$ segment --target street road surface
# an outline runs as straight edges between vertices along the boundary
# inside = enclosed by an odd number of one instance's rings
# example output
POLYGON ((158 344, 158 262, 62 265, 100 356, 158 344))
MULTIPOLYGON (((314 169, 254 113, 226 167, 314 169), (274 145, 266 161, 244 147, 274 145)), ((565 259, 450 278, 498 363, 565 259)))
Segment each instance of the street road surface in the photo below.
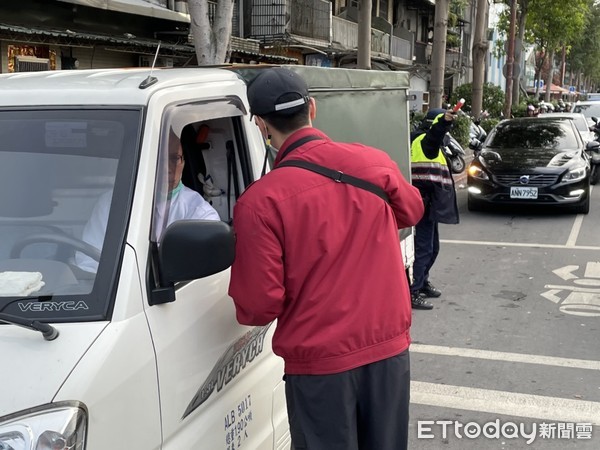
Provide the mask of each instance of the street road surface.
POLYGON ((430 300, 436 307, 431 311, 415 310, 413 314, 411 357, 412 367, 410 449, 591 449, 600 449, 600 186, 593 189, 590 213, 584 216, 550 210, 532 211, 468 212, 466 208, 466 189, 459 189, 458 197, 461 220, 460 225, 440 225, 441 252, 431 274, 431 282, 444 292, 441 298, 430 300))

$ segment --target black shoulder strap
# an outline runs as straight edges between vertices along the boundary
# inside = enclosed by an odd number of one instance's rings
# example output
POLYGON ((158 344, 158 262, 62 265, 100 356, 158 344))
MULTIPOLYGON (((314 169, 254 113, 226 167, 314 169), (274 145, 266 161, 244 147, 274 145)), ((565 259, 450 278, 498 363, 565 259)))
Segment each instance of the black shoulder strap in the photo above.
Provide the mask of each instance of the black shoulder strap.
POLYGON ((299 160, 290 160, 288 161, 283 161, 278 164, 277 168, 284 167, 299 167, 322 175, 330 178, 337 182, 346 183, 373 193, 381 198, 389 204, 390 202, 387 193, 380 187, 368 181, 342 173, 344 172, 334 170, 329 168, 305 161, 299 160))
POLYGON ((311 141, 318 140, 324 140, 319 136, 313 135, 309 135, 299 139, 291 144, 288 148, 286 148, 281 157, 280 160, 281 161, 292 151, 306 143, 311 141))

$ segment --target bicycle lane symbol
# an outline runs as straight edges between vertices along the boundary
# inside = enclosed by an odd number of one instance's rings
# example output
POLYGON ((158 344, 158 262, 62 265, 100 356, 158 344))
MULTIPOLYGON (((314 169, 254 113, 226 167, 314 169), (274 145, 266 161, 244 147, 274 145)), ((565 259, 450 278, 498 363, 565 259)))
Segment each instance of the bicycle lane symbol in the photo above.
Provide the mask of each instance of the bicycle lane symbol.
POLYGON ((554 270, 553 273, 567 282, 572 282, 574 285, 544 285, 548 291, 541 293, 543 297, 559 305, 559 310, 564 313, 573 315, 584 316, 600 316, 600 262, 588 262, 583 272, 583 277, 578 276, 580 266, 574 265, 570 265, 554 270))

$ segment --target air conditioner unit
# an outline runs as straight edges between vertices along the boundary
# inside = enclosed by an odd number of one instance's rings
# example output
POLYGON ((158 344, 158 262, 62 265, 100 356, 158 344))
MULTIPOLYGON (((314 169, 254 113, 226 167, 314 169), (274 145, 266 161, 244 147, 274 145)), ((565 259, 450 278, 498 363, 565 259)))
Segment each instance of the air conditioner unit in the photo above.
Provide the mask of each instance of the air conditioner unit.
POLYGON ((43 71, 50 70, 50 63, 49 59, 45 58, 39 58, 31 56, 15 56, 15 72, 22 72, 43 71))
MULTIPOLYGON (((173 58, 165 57, 158 57, 156 61, 155 67, 173 67, 173 58)), ((154 58, 153 56, 139 56, 139 67, 152 67, 152 65, 154 58)))

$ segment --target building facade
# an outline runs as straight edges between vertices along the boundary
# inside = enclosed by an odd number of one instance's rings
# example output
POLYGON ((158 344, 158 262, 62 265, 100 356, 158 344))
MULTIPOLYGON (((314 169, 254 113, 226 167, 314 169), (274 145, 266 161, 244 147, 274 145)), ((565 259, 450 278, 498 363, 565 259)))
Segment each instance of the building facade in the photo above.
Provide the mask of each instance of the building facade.
MULTIPOLYGON (((160 43, 157 66, 182 66, 195 64, 195 52, 190 34, 187 0, 28 0, 1 2, 0 15, 0 72, 150 66, 160 43)), ((235 0, 231 45, 231 61, 250 63, 291 63, 337 67, 355 67, 357 62, 359 0, 235 0)), ((371 41, 372 68, 378 70, 404 70, 410 73, 412 90, 419 94, 421 103, 427 104, 426 93, 429 87, 435 6, 435 0, 372 0, 372 18, 371 41)), ((445 91, 449 94, 453 88, 472 79, 471 54, 475 9, 468 5, 464 10, 450 10, 448 24, 445 91)), ((209 2, 213 15, 217 4, 209 2)))

